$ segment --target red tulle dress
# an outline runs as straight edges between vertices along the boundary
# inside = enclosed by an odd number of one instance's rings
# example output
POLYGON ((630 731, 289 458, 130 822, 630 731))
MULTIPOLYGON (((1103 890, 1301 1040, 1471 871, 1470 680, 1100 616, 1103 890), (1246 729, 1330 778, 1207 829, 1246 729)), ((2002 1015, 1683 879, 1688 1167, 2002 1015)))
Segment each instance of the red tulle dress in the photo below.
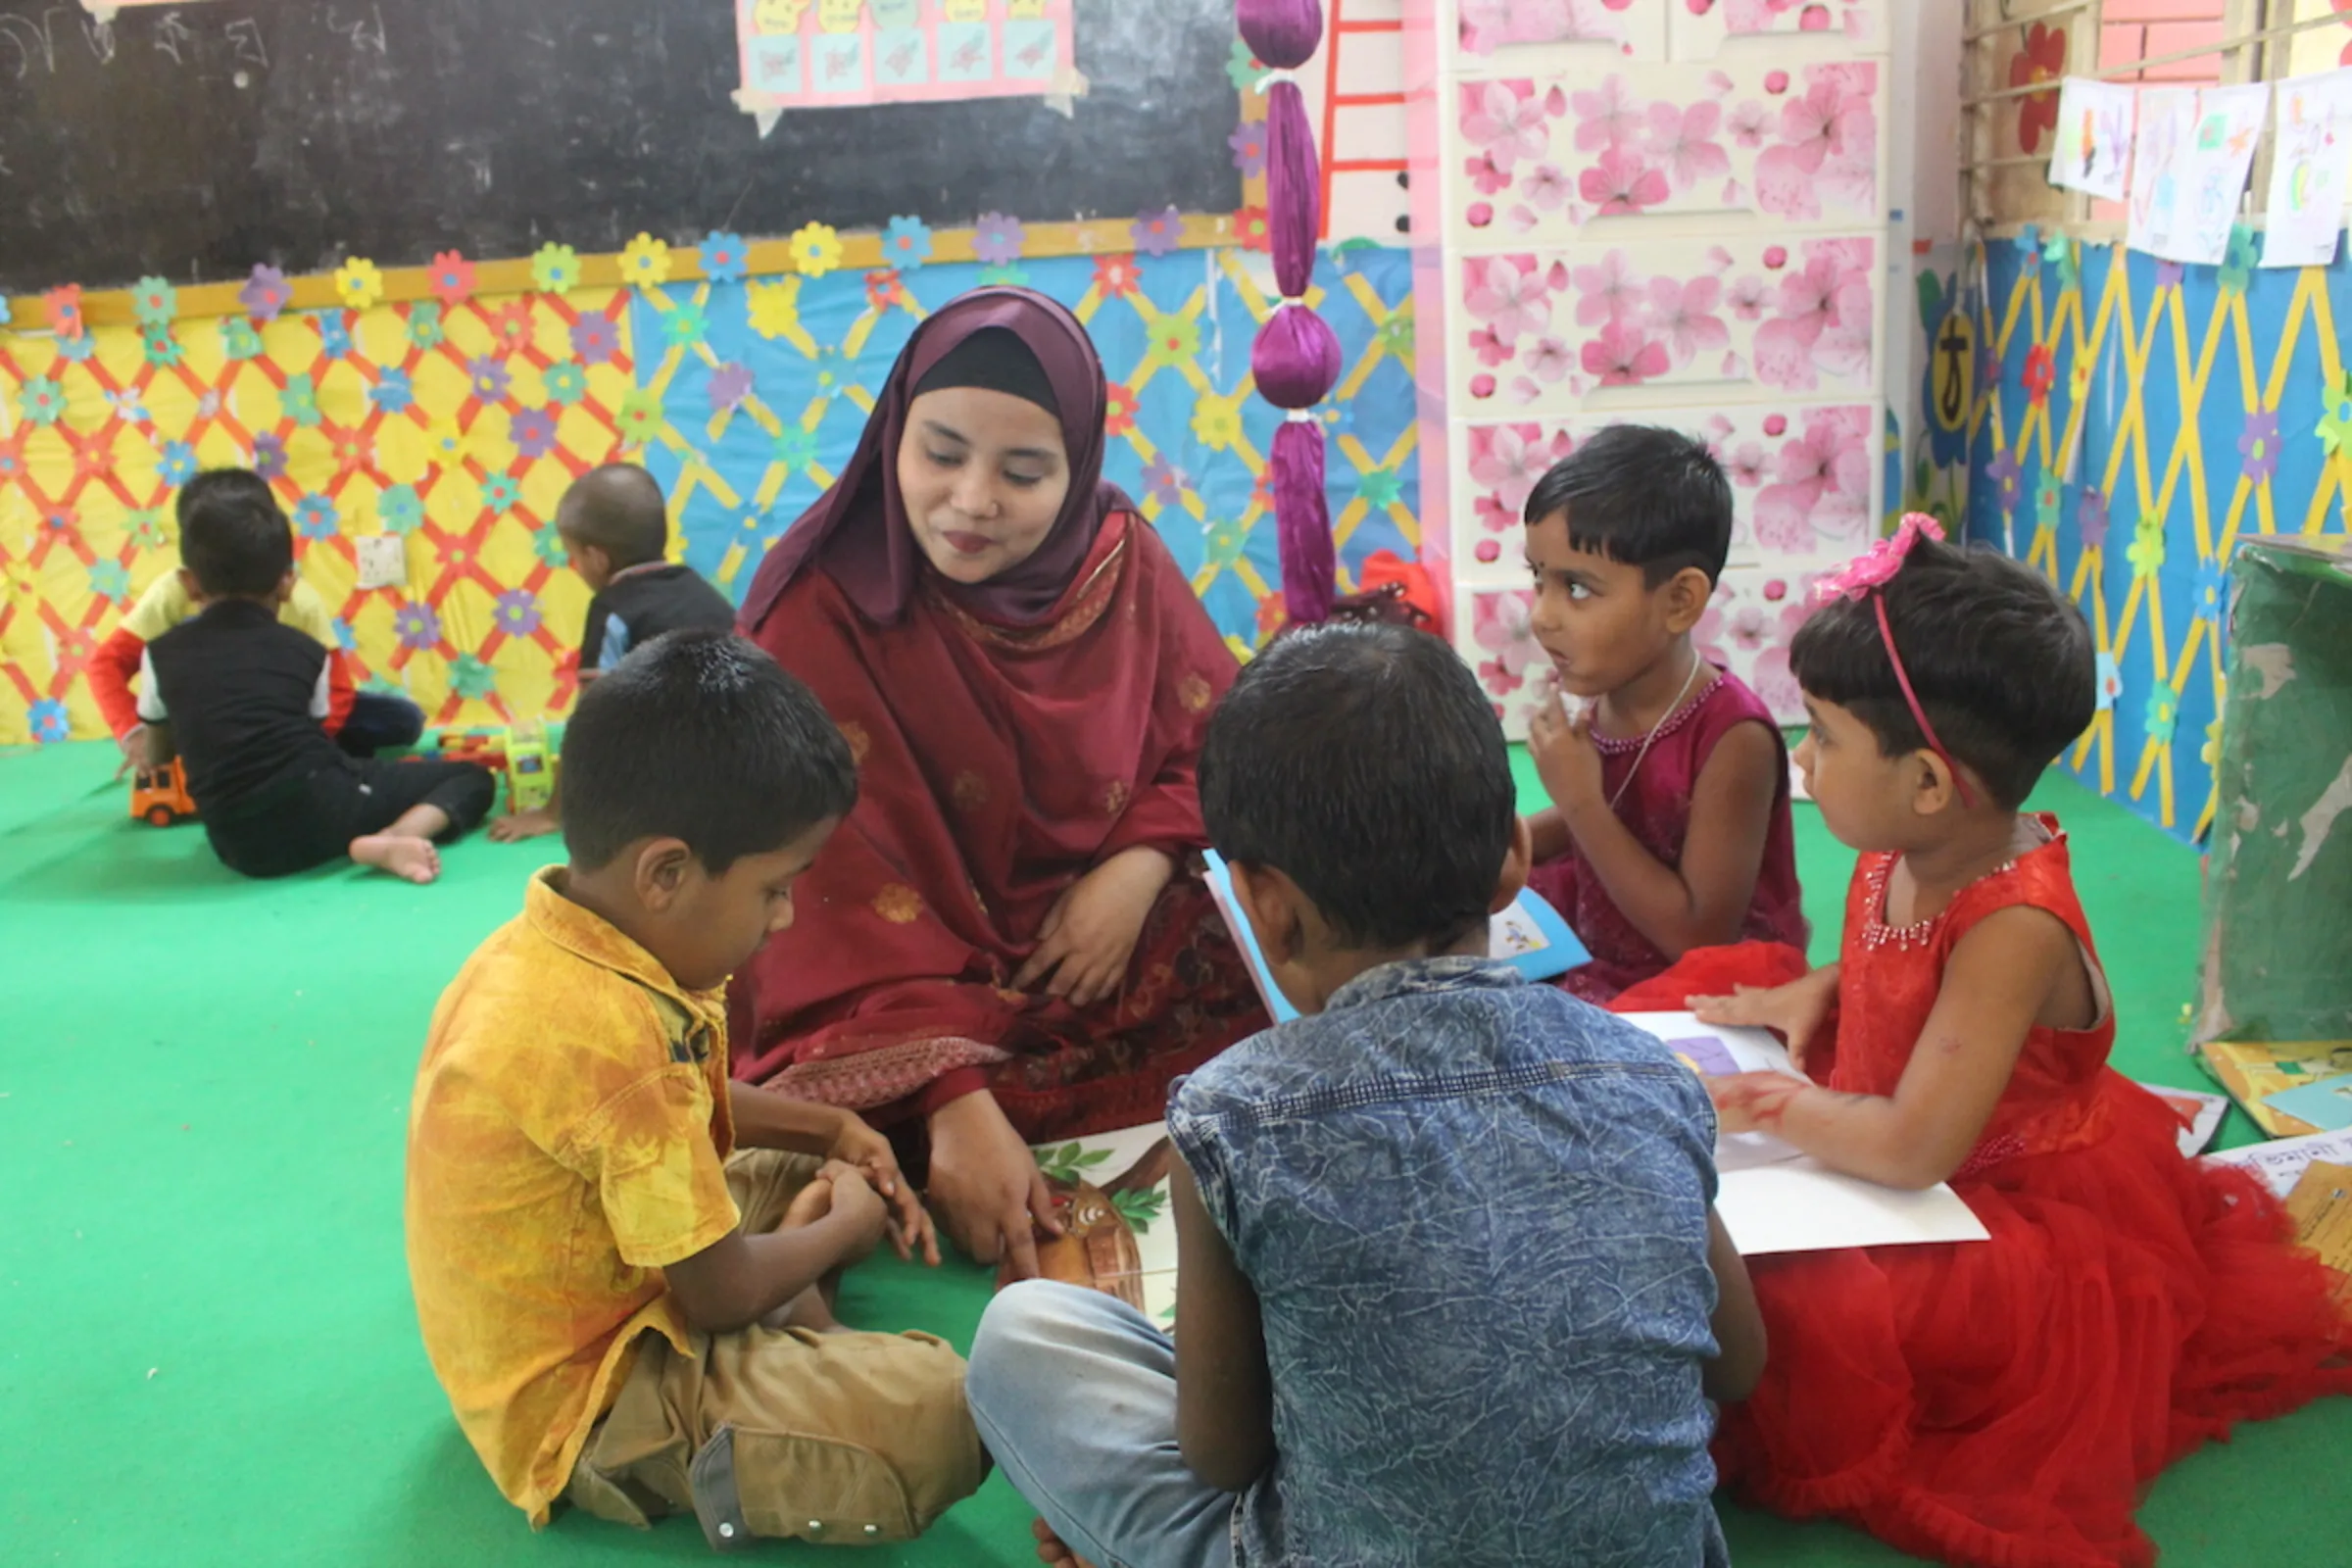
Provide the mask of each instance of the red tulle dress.
MULTIPOLYGON (((2102 1568, 2152 1563, 2156 1550, 2132 1519, 2140 1488, 2168 1464, 2243 1420, 2279 1415, 2323 1394, 2352 1392, 2352 1330, 2328 1298, 2329 1276, 2311 1254, 2292 1248, 2280 1204, 2248 1174, 2183 1158, 2172 1109, 2106 1066, 2116 1027, 2111 1010, 2089 1031, 2034 1030, 1982 1140, 1951 1183, 1990 1231, 1990 1242, 1760 1256, 1749 1263, 1770 1338, 1769 1366, 1750 1400, 1725 1410, 1715 1449, 1724 1484, 1740 1499, 1791 1517, 1840 1517, 1909 1553, 1983 1568, 2102 1568)), ((1892 855, 1864 855, 1849 891, 1835 1034, 1808 1050, 1807 1072, 1837 1091, 1891 1096, 1936 998, 1946 961, 1965 933, 1995 910, 2024 904, 2055 914, 2093 952, 2055 819, 2042 818, 2051 840, 1967 889, 1935 920, 1897 929, 1883 922, 1892 855)), ((1804 972, 1792 949, 1751 945, 1701 952, 1618 1003, 1622 1010, 1680 1006, 1687 997, 1786 982, 1804 972)))

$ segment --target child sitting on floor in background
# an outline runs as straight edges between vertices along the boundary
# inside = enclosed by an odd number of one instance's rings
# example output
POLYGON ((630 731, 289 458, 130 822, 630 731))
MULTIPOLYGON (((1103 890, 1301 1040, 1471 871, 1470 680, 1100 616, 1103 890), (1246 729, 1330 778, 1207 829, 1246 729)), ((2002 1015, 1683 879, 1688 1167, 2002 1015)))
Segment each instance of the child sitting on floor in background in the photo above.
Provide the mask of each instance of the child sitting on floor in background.
POLYGON ((137 709, 147 765, 161 766, 176 753, 185 759, 188 788, 214 850, 228 867, 253 877, 274 877, 348 858, 422 884, 440 872, 434 841, 454 838, 478 822, 494 799, 495 781, 473 763, 393 762, 353 759, 328 735, 335 663, 328 650, 279 617, 295 587, 291 525, 265 481, 249 470, 227 469, 199 474, 179 495, 182 592, 200 612, 143 648, 137 709))
MULTIPOLYGON (((415 744, 422 732, 424 715, 416 704, 397 695, 356 691, 326 606, 314 588, 297 578, 278 612, 279 620, 316 641, 328 652, 328 710, 321 726, 350 755, 363 758, 415 744)), ((195 615, 201 607, 190 595, 182 572, 167 571, 155 580, 91 658, 86 673, 91 692, 121 750, 125 769, 139 764, 146 753, 132 681, 138 675, 146 646, 195 615)), ((224 474, 237 474, 236 483, 267 487, 266 481, 244 470, 219 470, 182 489, 176 501, 177 517, 183 536, 192 488, 220 485, 224 474)))
POLYGON ((2118 1024, 2054 817, 2019 814, 2038 776, 2094 716, 2093 642, 2080 612, 2031 568, 1991 552, 1947 549, 1934 520, 1918 516, 1826 586, 1830 602, 1795 637, 1791 659, 1813 724, 1796 757, 1829 829, 1861 854, 1848 896, 1841 963, 1806 973, 1801 953, 1757 946, 1695 955, 1621 1005, 1672 1006, 1743 978, 1792 984, 1689 1001, 1706 1022, 1775 1028, 1811 1081, 1761 1073, 1709 1080, 1726 1132, 1766 1129, 1836 1169, 1902 1189, 1950 1181, 1990 1232, 1990 1242, 1762 1257, 1752 1266, 1774 1355, 1755 1396, 1726 1415, 1716 1453, 1734 1493, 1786 1515, 1841 1517, 1904 1550, 1948 1562, 2037 1568, 2150 1564, 2155 1550, 2132 1521, 2139 1491, 2161 1468, 2241 1419, 2277 1415, 2324 1392, 2352 1389, 2352 1338, 2315 1256, 2292 1250, 2279 1206, 2253 1178, 2183 1158, 2170 1107, 2106 1065, 2118 1024))
POLYGON ((1044 1555, 1158 1568, 1286 1562, 1689 1568, 1728 1561, 1713 1510, 1709 1397, 1736 1397, 1753 1384, 1764 1350, 1742 1265, 1712 1210, 1714 1123, 1700 1082, 1649 1036, 1487 956, 1489 919, 1522 885, 1528 852, 1502 734, 1475 679, 1441 641, 1397 626, 1334 624, 1286 636, 1250 664, 1210 724, 1199 770, 1203 812, 1273 979, 1305 1017, 1244 1041, 1176 1086, 1167 1119, 1182 1158, 1171 1185, 1183 1289, 1174 1341, 1115 1297, 1043 1281, 1011 1286, 987 1310, 972 1349, 971 1402, 991 1451, 1036 1508, 1044 1555))
POLYGON ((722 633, 679 633, 645 646, 584 695, 564 736, 567 866, 542 870, 529 885, 523 913, 479 948, 439 1003, 420 1066, 409 1125, 406 1214, 410 1268, 426 1350, 467 1437, 504 1494, 540 1526, 563 1495, 596 1516, 641 1526, 671 1511, 697 1513, 713 1548, 778 1534, 852 1544, 906 1538, 978 1486, 985 1469, 955 1351, 929 1336, 839 1333, 829 1305, 834 1279, 891 1234, 900 1252, 939 1260, 933 1230, 884 1139, 847 1110, 791 1101, 727 1079, 725 979, 794 917, 793 887, 858 797, 851 749, 810 694, 753 645, 722 633))
POLYGON ((1689 950, 1753 938, 1804 945, 1807 930, 1796 872, 1787 747, 1769 710, 1741 680, 1705 662, 1691 639, 1729 556, 1733 519, 1732 489, 1703 444, 1663 428, 1618 424, 1596 433, 1536 484, 1525 509, 1527 562, 1536 581, 1531 629, 1555 665, 1559 689, 1592 704, 1572 719, 1556 692, 1531 720, 1529 748, 1552 806, 1531 820, 1537 861, 1529 882, 1562 913, 1592 956, 1561 982, 1577 996, 1604 1003, 1625 987, 1655 975, 1689 950))
MULTIPOLYGON (((672 631, 692 629, 730 630, 735 614, 727 601, 689 565, 667 562, 668 516, 659 482, 642 466, 611 463, 577 478, 559 504, 555 523, 567 549, 568 564, 592 591, 578 658, 578 679, 583 687, 615 665, 632 649, 672 631)), ((499 818, 489 829, 494 842, 513 842, 555 832, 561 825, 561 782, 547 807, 499 818)))

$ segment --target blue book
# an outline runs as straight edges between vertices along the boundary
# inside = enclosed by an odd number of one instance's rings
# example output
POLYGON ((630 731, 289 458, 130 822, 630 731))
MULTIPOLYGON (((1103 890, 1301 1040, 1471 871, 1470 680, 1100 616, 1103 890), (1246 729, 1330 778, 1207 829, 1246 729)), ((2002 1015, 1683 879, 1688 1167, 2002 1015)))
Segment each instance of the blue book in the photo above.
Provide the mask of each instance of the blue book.
MULTIPOLYGON (((1552 980, 1591 959, 1589 953, 1558 912, 1544 899, 1530 890, 1522 890, 1513 906, 1494 917, 1490 948, 1494 957, 1510 963, 1533 981, 1552 980)), ((1277 1023, 1296 1020, 1299 1015, 1275 987, 1254 936, 1234 896, 1230 868, 1214 851, 1206 853, 1206 882, 1250 969, 1254 981, 1269 1011, 1277 1023)))

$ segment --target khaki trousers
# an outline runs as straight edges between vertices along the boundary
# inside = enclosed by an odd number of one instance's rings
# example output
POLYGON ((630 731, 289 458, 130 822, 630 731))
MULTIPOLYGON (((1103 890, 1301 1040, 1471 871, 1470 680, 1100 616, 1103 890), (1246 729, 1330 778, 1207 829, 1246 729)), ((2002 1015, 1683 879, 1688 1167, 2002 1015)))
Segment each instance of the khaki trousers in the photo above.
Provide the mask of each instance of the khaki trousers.
MULTIPOLYGON (((964 1399, 962 1359, 932 1336, 774 1329, 756 1326, 724 1334, 692 1336, 692 1354, 679 1355, 661 1335, 647 1334, 613 1406, 589 1437, 565 1494, 572 1503, 600 1517, 642 1528, 672 1512, 695 1512, 714 1548, 733 1549, 760 1538, 797 1538, 823 1544, 878 1544, 912 1539, 984 1480, 988 1462, 964 1399)), ((772 1151, 751 1151, 731 1157, 726 1175, 747 1234, 772 1230, 820 1162, 772 1151)))

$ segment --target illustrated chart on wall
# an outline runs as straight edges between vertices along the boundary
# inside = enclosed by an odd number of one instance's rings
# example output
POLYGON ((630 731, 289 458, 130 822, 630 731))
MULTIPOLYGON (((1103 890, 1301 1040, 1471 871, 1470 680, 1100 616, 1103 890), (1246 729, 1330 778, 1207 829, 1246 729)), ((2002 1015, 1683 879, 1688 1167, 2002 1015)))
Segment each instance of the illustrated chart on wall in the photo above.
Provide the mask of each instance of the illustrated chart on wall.
POLYGON ((1144 210, 1229 214, 1241 205, 1230 0, 770 0, 767 12, 809 45, 858 49, 865 86, 824 101, 862 107, 784 112, 766 135, 737 102, 745 66, 734 4, 648 5, 642 0, 405 0, 398 7, 338 0, 266 0, 124 9, 106 22, 54 0, 0 1, 0 293, 25 294, 72 282, 96 290, 154 274, 183 285, 241 278, 259 262, 301 275, 364 255, 386 267, 422 265, 452 247, 475 257, 527 257, 552 237, 586 255, 616 252, 641 230, 676 242, 712 230, 784 236, 815 219, 843 230, 877 229, 899 215, 953 228, 994 212, 1028 221, 1132 218, 1144 210), (929 82, 884 92, 872 76, 901 56, 868 44, 901 31, 923 38, 929 82), (986 35, 986 68, 963 71, 964 37, 986 35), (1027 76, 1041 41, 1052 69, 1027 76), (878 152, 920 146, 920 160, 878 152))
POLYGON ((1075 71, 1071 0, 736 0, 742 73, 741 108, 754 112, 818 107, 1068 93, 1079 85, 1075 71))

